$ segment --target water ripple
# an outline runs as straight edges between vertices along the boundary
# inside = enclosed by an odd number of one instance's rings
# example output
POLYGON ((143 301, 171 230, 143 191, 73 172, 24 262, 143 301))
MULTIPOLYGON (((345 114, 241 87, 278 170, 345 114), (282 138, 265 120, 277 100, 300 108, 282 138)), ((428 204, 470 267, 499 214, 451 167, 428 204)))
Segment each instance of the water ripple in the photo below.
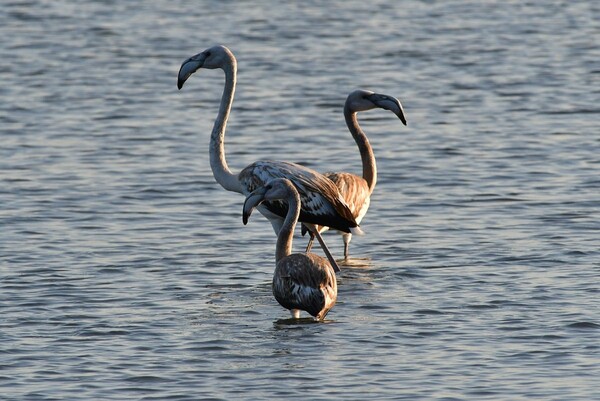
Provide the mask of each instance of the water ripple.
MULTIPOLYGON (((254 399, 500 400, 551 399, 587 400, 600 398, 598 348, 598 171, 597 99, 598 49, 595 3, 428 2, 412 1, 402 5, 383 0, 269 5, 258 2, 150 3, 9 1, 0 12, 1 94, 0 257, 0 391, 6 399, 205 400, 254 399), (320 171, 361 171, 360 158, 343 121, 342 106, 347 93, 360 87, 399 97, 409 118, 407 128, 382 109, 358 114, 374 149, 380 174, 369 212, 361 224, 367 235, 352 237, 350 260, 342 263, 338 302, 324 323, 294 319, 274 301, 270 287, 274 263, 274 237, 269 223, 260 218, 248 226, 241 225, 241 196, 224 191, 214 182, 206 152, 224 81, 221 71, 202 70, 180 92, 175 88, 176 73, 183 59, 217 42, 229 45, 238 57, 238 85, 226 139, 228 163, 234 172, 259 158, 299 161, 320 171)), ((330 232, 324 237, 337 256, 343 251, 341 237, 330 232)), ((293 248, 301 252, 307 240, 297 236, 293 248)))

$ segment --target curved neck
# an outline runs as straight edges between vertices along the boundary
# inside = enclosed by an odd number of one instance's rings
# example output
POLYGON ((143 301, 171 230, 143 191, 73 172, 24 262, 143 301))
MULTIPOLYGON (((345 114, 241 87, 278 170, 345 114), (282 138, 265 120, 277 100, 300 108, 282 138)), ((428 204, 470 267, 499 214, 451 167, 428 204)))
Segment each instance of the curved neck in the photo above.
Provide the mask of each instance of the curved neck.
POLYGON ((288 209, 287 215, 279 232, 276 247, 276 262, 291 254, 292 250, 292 240, 295 227, 300 214, 300 197, 297 191, 293 187, 290 190, 290 195, 287 199, 288 209))
POLYGON ((357 113, 353 111, 345 104, 344 112, 346 123, 358 147, 361 156, 363 171, 363 177, 367 183, 369 188, 369 194, 372 193, 377 181, 377 170, 376 163, 373 151, 368 139, 358 124, 357 113))
POLYGON ((242 193, 242 189, 238 179, 237 175, 232 173, 228 166, 225 158, 224 141, 226 127, 228 118, 230 113, 235 91, 237 70, 237 63, 232 54, 229 61, 224 65, 223 69, 225 73, 225 84, 217 117, 215 121, 211 135, 209 152, 210 156, 210 164, 214 177, 219 184, 227 190, 235 192, 242 193))

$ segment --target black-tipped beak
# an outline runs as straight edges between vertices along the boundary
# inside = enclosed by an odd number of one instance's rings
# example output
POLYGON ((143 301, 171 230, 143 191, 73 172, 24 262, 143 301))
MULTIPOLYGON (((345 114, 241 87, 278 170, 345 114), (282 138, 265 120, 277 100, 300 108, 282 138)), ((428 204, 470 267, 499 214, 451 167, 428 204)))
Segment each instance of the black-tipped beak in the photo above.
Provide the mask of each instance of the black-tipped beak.
POLYGON ((399 118, 403 124, 403 125, 407 126, 407 121, 402 108, 400 108, 400 112, 395 114, 399 117, 399 118))
POLYGON ((246 199, 243 206, 243 214, 242 216, 243 224, 246 225, 250 216, 255 208, 264 201, 264 197, 266 191, 264 187, 260 187, 251 193, 246 199))
POLYGON ((406 127, 407 121, 405 115, 402 105, 399 100, 391 96, 376 94, 370 95, 370 100, 379 107, 388 110, 392 111, 401 121, 406 127))
POLYGON ((184 61, 180 68, 178 75, 177 88, 181 89, 188 78, 195 72, 203 66, 206 57, 202 52, 184 61))

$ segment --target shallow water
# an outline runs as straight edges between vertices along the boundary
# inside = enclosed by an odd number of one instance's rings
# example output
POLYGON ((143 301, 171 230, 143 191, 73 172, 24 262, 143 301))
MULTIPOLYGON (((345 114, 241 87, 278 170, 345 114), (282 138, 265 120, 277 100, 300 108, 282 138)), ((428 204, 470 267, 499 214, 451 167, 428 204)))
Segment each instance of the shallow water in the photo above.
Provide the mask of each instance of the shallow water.
MULTIPOLYGON (((600 398, 600 312, 598 304, 600 269, 600 141, 598 119, 600 108, 600 8, 592 2, 577 1, 551 4, 449 1, 308 2, 295 6, 257 2, 78 2, 33 0, 8 2, 0 10, 0 122, 0 224, 0 398, 14 400, 229 400, 233 399, 588 400, 600 398), (238 57, 239 81, 226 143, 229 164, 235 171, 260 158, 297 161, 321 171, 340 170, 360 173, 360 158, 344 124, 341 109, 347 93, 359 87, 401 98, 409 121, 406 128, 389 112, 377 109, 358 116, 375 149, 380 179, 362 226, 367 235, 352 239, 350 262, 339 276, 339 300, 325 323, 293 322, 271 296, 270 281, 274 265, 274 236, 267 221, 258 214, 247 227, 241 224, 242 197, 222 190, 213 180, 206 151, 224 80, 221 71, 201 70, 178 92, 176 74, 182 60, 218 42, 229 46, 238 57)), ((342 255, 341 236, 324 236, 334 253, 342 255)), ((294 248, 301 250, 306 241, 297 236, 294 248)))

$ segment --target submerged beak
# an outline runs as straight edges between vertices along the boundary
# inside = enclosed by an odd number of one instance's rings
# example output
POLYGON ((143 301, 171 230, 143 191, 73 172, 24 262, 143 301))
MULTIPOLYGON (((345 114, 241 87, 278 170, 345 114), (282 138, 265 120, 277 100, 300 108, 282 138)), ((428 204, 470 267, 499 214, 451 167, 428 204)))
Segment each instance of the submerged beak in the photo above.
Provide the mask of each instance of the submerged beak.
POLYGON ((178 81, 177 83, 178 89, 181 89, 188 78, 195 72, 202 67, 206 58, 205 53, 199 53, 183 62, 180 68, 178 75, 178 81))
POLYGON ((395 113, 405 126, 407 125, 407 121, 404 112, 403 108, 399 100, 391 96, 376 94, 372 94, 369 98, 372 102, 382 109, 389 110, 395 113))
POLYGON ((246 225, 250 216, 252 212, 258 205, 264 201, 266 191, 265 187, 260 187, 251 193, 246 199, 243 206, 243 224, 246 225))

